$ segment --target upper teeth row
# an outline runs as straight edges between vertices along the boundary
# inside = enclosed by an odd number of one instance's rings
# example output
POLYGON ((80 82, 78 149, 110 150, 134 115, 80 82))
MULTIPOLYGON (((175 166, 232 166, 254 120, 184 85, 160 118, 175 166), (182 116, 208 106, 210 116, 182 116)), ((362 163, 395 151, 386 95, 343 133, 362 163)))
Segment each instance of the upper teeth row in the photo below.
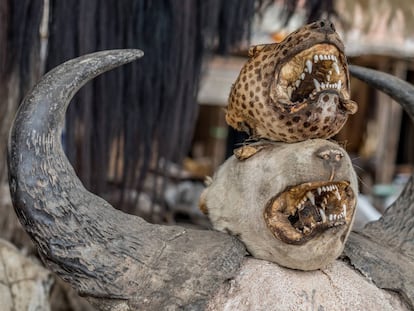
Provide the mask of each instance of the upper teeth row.
POLYGON ((314 61, 314 63, 317 63, 320 59, 321 61, 324 60, 331 60, 335 62, 337 62, 337 58, 336 55, 331 54, 325 55, 319 54, 321 55, 314 55, 313 59, 314 61))
POLYGON ((319 196, 322 192, 334 191, 334 190, 338 191, 339 190, 337 186, 335 185, 327 185, 329 186, 326 186, 318 187, 317 190, 319 196))
MULTIPOLYGON (((340 195, 338 187, 335 185, 330 185, 326 186, 318 187, 317 190, 318 195, 321 195, 322 192, 333 192, 338 200, 341 200, 341 195, 340 195)), ((309 199, 309 200, 313 205, 317 205, 315 203, 315 197, 311 190, 306 193, 306 194, 297 205, 296 207, 298 210, 302 210, 306 201, 309 199)), ((324 209, 327 202, 322 202, 322 206, 324 209)), ((295 210, 292 210, 292 216, 295 212, 295 210)))
MULTIPOLYGON (((313 69, 313 63, 324 60, 329 60, 333 61, 332 64, 332 68, 339 76, 340 72, 339 67, 337 63, 338 60, 336 55, 331 54, 325 55, 319 54, 321 55, 313 55, 313 62, 309 58, 305 63, 305 67, 299 78, 295 81, 294 85, 288 87, 288 95, 290 99, 293 92, 300 86, 301 82, 305 79, 306 73, 311 74, 313 69)), ((338 83, 328 84, 330 83, 320 83, 314 78, 314 83, 316 91, 318 92, 322 89, 330 88, 334 88, 340 90, 342 86, 341 80, 338 81, 338 83)), ((327 81, 330 81, 331 76, 333 71, 329 71, 329 73, 327 76, 327 81)))

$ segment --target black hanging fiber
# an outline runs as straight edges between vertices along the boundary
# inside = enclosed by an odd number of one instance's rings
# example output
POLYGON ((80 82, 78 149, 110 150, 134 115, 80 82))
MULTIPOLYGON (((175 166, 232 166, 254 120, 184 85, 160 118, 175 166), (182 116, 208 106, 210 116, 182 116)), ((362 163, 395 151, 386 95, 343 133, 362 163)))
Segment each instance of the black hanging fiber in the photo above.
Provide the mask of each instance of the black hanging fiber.
POLYGON ((5 179, 5 160, 8 132, 17 107, 24 95, 33 84, 40 74, 39 69, 39 51, 40 45, 39 28, 42 15, 43 5, 43 0, 1 0, 0 3, 0 183, 5 179))
MULTIPOLYGON (((144 58, 134 63, 105 74, 84 87, 77 95, 67 114, 66 134, 64 140, 66 153, 86 186, 97 194, 107 191, 108 163, 112 148, 123 163, 123 170, 117 173, 122 181, 121 188, 126 189, 140 189, 146 173, 153 162, 160 165, 159 158, 179 163, 188 152, 198 111, 196 99, 204 56, 215 48, 224 53, 239 43, 248 39, 250 25, 255 9, 255 0, 179 0, 64 0, 51 0, 50 32, 47 65, 50 69, 66 60, 93 51, 116 48, 139 48, 145 52, 144 58)), ((162 170, 166 168, 162 165, 155 168, 162 170)))

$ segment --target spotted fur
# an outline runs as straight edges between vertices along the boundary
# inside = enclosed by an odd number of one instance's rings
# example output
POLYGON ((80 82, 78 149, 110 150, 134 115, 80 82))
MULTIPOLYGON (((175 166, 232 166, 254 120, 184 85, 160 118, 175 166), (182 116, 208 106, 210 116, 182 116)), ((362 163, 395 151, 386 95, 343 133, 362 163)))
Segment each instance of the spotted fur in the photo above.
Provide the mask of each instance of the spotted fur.
POLYGON ((349 76, 346 58, 344 54, 344 46, 332 23, 328 21, 320 21, 307 25, 292 33, 279 43, 255 46, 250 49, 249 54, 250 58, 243 67, 230 93, 226 115, 226 120, 229 125, 238 130, 247 132, 253 138, 266 138, 274 141, 295 142, 315 138, 329 138, 336 134, 343 126, 349 115, 355 113, 357 106, 350 98, 349 89, 349 76), (322 56, 320 61, 314 62, 314 55, 326 55, 333 54, 329 56, 322 56), (306 68, 306 62, 310 58, 313 66, 306 68), (318 84, 323 85, 326 81, 326 88, 317 88, 318 84), (326 79, 337 79, 330 84, 326 79), (322 57, 331 57, 327 60, 322 57), (295 88, 299 82, 300 86, 295 88))

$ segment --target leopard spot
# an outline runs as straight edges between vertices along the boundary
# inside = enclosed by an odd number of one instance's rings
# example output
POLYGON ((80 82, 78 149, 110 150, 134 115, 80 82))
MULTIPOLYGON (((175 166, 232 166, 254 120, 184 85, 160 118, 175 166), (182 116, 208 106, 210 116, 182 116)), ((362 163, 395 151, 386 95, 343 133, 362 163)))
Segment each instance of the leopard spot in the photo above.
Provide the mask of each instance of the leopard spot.
POLYGON ((309 122, 305 122, 304 121, 303 126, 306 128, 310 127, 311 124, 309 122))
POLYGON ((309 129, 312 133, 313 132, 319 129, 318 126, 313 126, 309 129))
POLYGON ((301 120, 300 116, 296 116, 292 118, 292 121, 296 123, 297 123, 301 120))

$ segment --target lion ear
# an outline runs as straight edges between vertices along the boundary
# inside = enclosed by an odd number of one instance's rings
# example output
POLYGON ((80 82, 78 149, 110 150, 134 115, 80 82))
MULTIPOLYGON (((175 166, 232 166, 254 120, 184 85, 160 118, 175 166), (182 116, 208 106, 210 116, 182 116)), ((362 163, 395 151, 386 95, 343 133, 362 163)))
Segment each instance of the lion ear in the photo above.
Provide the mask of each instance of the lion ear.
POLYGON ((248 51, 248 55, 249 57, 253 57, 255 56, 265 48, 269 46, 276 45, 278 44, 276 43, 272 43, 270 44, 266 44, 254 45, 250 47, 248 51))

